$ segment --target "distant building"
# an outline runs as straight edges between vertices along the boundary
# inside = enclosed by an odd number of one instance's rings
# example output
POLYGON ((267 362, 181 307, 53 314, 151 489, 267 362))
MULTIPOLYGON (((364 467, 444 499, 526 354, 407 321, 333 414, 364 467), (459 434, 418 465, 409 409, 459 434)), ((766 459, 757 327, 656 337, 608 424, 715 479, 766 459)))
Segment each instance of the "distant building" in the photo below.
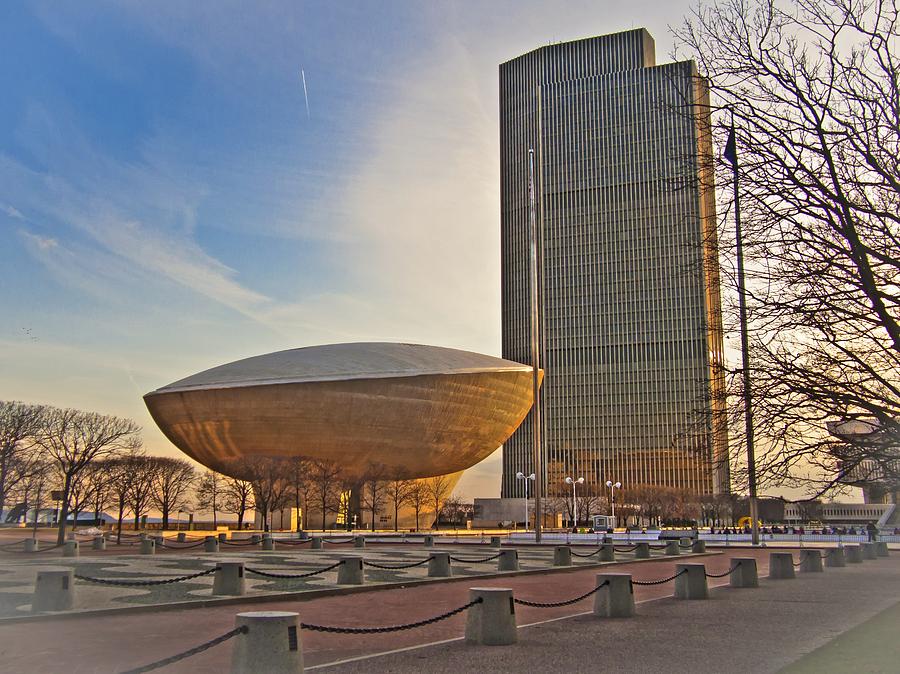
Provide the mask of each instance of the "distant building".
MULTIPOLYGON (((564 476, 586 477, 585 489, 602 495, 605 481, 678 487, 702 495, 729 491, 724 402, 723 352, 707 89, 692 60, 656 66, 654 41, 645 29, 541 47, 500 66, 502 322, 502 356, 507 359, 530 364, 528 150, 536 152, 536 197, 540 235, 540 348, 545 377, 540 400, 546 493, 562 494, 564 476)), ((522 497, 524 484, 514 474, 533 471, 531 414, 503 446, 502 496, 522 497)))

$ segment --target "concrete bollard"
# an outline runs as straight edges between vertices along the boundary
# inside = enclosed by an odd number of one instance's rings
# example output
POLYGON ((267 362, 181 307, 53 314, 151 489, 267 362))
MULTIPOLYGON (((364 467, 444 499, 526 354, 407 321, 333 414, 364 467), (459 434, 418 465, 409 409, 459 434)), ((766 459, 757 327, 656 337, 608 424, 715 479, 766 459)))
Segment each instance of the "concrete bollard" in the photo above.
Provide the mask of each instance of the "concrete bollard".
POLYGON ((250 542, 254 545, 259 545, 262 539, 262 537, 258 534, 252 534, 250 538, 250 542))
POLYGON ((204 542, 204 552, 218 552, 219 548, 219 540, 214 536, 206 536, 204 542))
POLYGON ((757 561, 755 558, 732 558, 732 565, 737 567, 735 571, 730 574, 729 581, 730 587, 737 588, 754 588, 759 587, 757 561))
POLYGON ((499 536, 491 536, 490 541, 490 542, 491 547, 497 547, 497 548, 501 547, 501 537, 499 536))
POLYGON ((262 549, 265 551, 271 551, 275 549, 275 542, 270 534, 264 534, 262 540, 262 549))
POLYGON ((876 549, 876 555, 879 557, 889 557, 889 549, 886 541, 880 541, 875 543, 876 549))
POLYGON ((428 563, 428 577, 448 577, 452 576, 452 571, 449 552, 433 552, 428 563))
POLYGON ((63 557, 79 557, 79 545, 78 541, 71 540, 64 543, 63 552, 63 557))
POLYGON ((862 554, 862 550, 859 545, 848 545, 844 547, 846 562, 851 564, 862 563, 863 559, 862 554))
POLYGON ((176 541, 179 543, 185 543, 186 541, 186 533, 184 532, 179 532, 177 535, 176 541))
POLYGON ((635 615, 635 606, 631 574, 604 573, 595 575, 597 587, 605 582, 609 583, 595 593, 593 612, 596 616, 608 618, 631 617, 635 615))
POLYGON ((364 578, 362 558, 358 557, 342 557, 338 569, 337 585, 359 585, 364 584, 364 578))
POLYGON ((508 645, 516 643, 517 635, 514 598, 512 589, 502 588, 469 588, 469 600, 473 601, 480 598, 482 601, 468 609, 465 633, 465 639, 468 644, 489 645, 508 645))
POLYGON ((140 554, 145 555, 151 555, 155 554, 156 544, 156 540, 152 538, 146 538, 141 541, 139 550, 140 554))
POLYGON ((769 556, 769 579, 791 579, 795 578, 795 573, 793 563, 793 557, 791 552, 771 552, 769 556))
POLYGON ((518 551, 514 549, 509 550, 501 550, 498 560, 498 571, 519 571, 518 551))
POLYGON ((227 540, 227 534, 226 532, 222 532, 217 535, 218 541, 221 542, 226 542, 227 540))
POLYGON ((32 612, 51 611, 61 611, 73 608, 74 602, 74 569, 56 570, 41 571, 37 573, 31 607, 32 612))
POLYGON ((300 637, 298 614, 294 612, 270 611, 240 613, 236 614, 235 627, 247 626, 248 631, 233 640, 231 674, 256 674, 261 671, 270 674, 299 674, 303 672, 303 658, 300 637))
POLYGON ((877 554, 875 543, 867 542, 860 545, 862 552, 862 556, 864 560, 876 560, 877 554))
POLYGON ((423 540, 424 547, 429 548, 433 548, 434 546, 434 536, 432 535, 428 535, 424 536, 424 542, 423 540))
POLYGON ((600 547, 599 560, 602 562, 615 562, 615 551, 613 543, 603 543, 600 547))
POLYGON ((695 540, 691 545, 691 553, 706 553, 706 548, 705 541, 701 540, 695 540))
POLYGON ((567 546, 554 546, 554 557, 553 566, 571 566, 572 564, 571 548, 567 546))
POLYGON ((94 536, 92 543, 92 549, 97 550, 106 550, 106 539, 102 536, 94 536))
POLYGON ((665 544, 664 554, 668 556, 676 556, 680 554, 680 548, 678 540, 668 540, 665 544))
POLYGON ((828 553, 824 558, 825 566, 830 567, 846 567, 846 562, 844 549, 839 547, 831 550, 828 553))
POLYGON ((822 572, 824 571, 821 551, 817 549, 805 549, 800 551, 801 559, 799 569, 801 573, 807 573, 822 572))
POLYGON ((245 594, 244 562, 221 562, 217 564, 218 568, 214 575, 214 579, 212 591, 212 595, 228 595, 237 596, 245 594))
POLYGON ((692 548, 693 540, 688 537, 683 537, 679 539, 679 544, 680 548, 686 550, 692 548))
POLYGON ((323 542, 321 536, 312 536, 311 545, 311 549, 318 550, 323 549, 323 542))
POLYGON ((646 559, 651 557, 651 550, 648 542, 641 542, 636 544, 635 551, 634 551, 636 559, 646 559))
POLYGON ((33 538, 31 539, 26 539, 24 545, 24 552, 35 552, 39 551, 39 541, 33 538))
POLYGON ((366 544, 365 537, 361 535, 357 535, 354 539, 354 548, 365 548, 366 544))
POLYGON ((705 568, 705 564, 684 563, 676 564, 676 573, 682 573, 675 580, 675 586, 674 597, 678 599, 696 600, 708 598, 708 588, 705 568))

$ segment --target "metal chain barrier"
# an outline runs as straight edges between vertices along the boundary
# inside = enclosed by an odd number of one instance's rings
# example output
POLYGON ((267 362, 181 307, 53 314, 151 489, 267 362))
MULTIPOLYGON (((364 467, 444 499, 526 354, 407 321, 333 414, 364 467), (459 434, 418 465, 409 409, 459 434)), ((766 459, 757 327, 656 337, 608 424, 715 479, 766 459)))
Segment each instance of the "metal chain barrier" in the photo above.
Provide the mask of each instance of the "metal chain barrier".
POLYGON ((220 545, 221 544, 232 546, 253 546, 260 544, 257 542, 250 541, 242 542, 233 542, 225 540, 226 541, 219 541, 220 545))
POLYGON ((221 569, 217 566, 204 571, 189 575, 165 579, 154 580, 134 581, 111 579, 102 579, 78 574, 74 574, 75 578, 83 581, 100 584, 116 586, 133 586, 138 587, 162 585, 176 583, 212 574, 221 569))
POLYGON ((632 552, 638 549, 638 545, 633 545, 635 546, 619 548, 614 547, 614 550, 618 552, 632 552))
POLYGON ((666 545, 656 546, 650 545, 648 546, 650 549, 657 550, 664 550, 666 547, 666 545))
POLYGON ((160 543, 160 547, 167 549, 176 550, 181 550, 195 548, 205 544, 205 540, 202 540, 196 543, 181 545, 171 545, 164 542, 160 543))
POLYGON ((633 585, 649 586, 658 585, 666 583, 671 581, 682 575, 688 573, 687 568, 670 577, 654 581, 642 581, 632 580, 633 585))
POLYGON ((234 629, 222 635, 193 648, 173 656, 136 668, 124 672, 121 674, 140 674, 158 669, 185 659, 205 651, 226 641, 240 634, 246 634, 249 630, 248 626, 244 625, 234 629))
POLYGON ((324 543, 333 544, 341 544, 346 543, 353 542, 354 538, 352 537, 346 539, 336 540, 332 540, 324 536, 322 539, 324 543))
POLYGON ((735 564, 735 566, 731 568, 727 571, 723 573, 719 574, 712 574, 705 572, 705 576, 708 578, 721 578, 729 576, 735 572, 740 567, 742 563, 740 561, 735 564))
POLYGON ((573 550, 570 552, 573 556, 581 558, 588 558, 598 554, 602 550, 599 548, 591 553, 585 554, 578 553, 573 550))
POLYGON ((833 549, 826 554, 823 554, 822 557, 823 560, 828 558, 834 554, 835 550, 833 549))
POLYGON ((679 547, 683 549, 687 549, 692 547, 693 544, 691 543, 687 543, 689 544, 685 545, 679 542, 679 547))
POLYGON ((23 545, 27 541, 32 539, 27 538, 17 541, 6 543, 0 544, 0 548, 9 548, 20 545, 23 545))
POLYGON ((383 565, 363 560, 363 565, 379 569, 390 570, 408 569, 423 565, 435 559, 433 556, 413 563, 400 565, 383 565))
MULTIPOLYGON (((42 548, 37 550, 32 553, 26 553, 29 554, 38 554, 50 551, 64 546, 66 544, 57 544, 46 548, 42 548)), ((20 550, 11 550, 11 549, 6 552, 26 554, 24 549, 20 550)))
POLYGON ((608 585, 610 581, 606 580, 588 592, 572 599, 558 602, 550 602, 546 603, 530 601, 516 598, 514 600, 516 604, 520 604, 526 606, 540 608, 551 608, 562 607, 574 604, 587 598, 594 594, 602 588, 608 585))
POLYGON ((803 562, 802 558, 801 561, 796 563, 793 562, 793 557, 792 560, 792 566, 796 568, 802 566, 803 562))
POLYGON ((287 539, 273 539, 272 540, 274 544, 285 545, 301 545, 312 542, 311 538, 304 540, 300 540, 294 541, 287 539))
POLYGON ((490 556, 480 559, 470 559, 460 558, 452 556, 449 557, 450 560, 462 563, 483 563, 491 561, 500 558, 500 552, 495 555, 490 556))
POLYGON ((263 571, 256 569, 245 567, 246 572, 265 577, 281 579, 297 579, 309 577, 321 574, 339 567, 342 562, 338 562, 330 566, 324 568, 301 574, 279 574, 263 571))
POLYGON ((368 634, 385 633, 412 629, 435 623, 451 617, 464 611, 475 605, 483 602, 483 598, 480 597, 464 605, 434 617, 423 620, 401 625, 378 627, 341 627, 317 625, 313 624, 301 623, 301 628, 313 631, 344 634, 368 634))

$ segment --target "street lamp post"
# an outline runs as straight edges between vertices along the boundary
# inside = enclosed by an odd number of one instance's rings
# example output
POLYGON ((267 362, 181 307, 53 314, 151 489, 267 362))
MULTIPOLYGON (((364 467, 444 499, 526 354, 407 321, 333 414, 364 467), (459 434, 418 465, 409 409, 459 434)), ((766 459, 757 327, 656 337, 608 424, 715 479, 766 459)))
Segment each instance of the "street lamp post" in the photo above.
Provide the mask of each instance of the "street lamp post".
POLYGON ((573 512, 574 528, 577 528, 577 520, 578 522, 577 513, 576 486, 576 484, 584 484, 585 481, 583 477, 581 477, 574 479, 571 477, 566 477, 564 481, 567 484, 571 484, 573 491, 573 512))
POLYGON ((525 496, 525 529, 527 532, 528 526, 528 485, 529 481, 534 481, 536 477, 535 473, 526 476, 523 472, 520 471, 516 473, 516 478, 519 479, 524 480, 525 496))
POLYGON ((614 529, 616 524, 615 515, 615 489, 621 489, 622 485, 619 481, 614 483, 608 479, 605 484, 610 490, 611 515, 614 521, 614 529))

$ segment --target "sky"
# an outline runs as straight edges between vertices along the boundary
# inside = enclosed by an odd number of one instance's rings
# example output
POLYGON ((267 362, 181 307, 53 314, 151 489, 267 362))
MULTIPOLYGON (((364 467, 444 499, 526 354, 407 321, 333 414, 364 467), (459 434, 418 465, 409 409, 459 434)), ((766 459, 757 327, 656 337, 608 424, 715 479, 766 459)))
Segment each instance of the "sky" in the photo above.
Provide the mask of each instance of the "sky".
MULTIPOLYGON (((225 362, 277 350, 336 342, 399 341, 445 346, 500 356, 499 153, 498 64, 542 45, 645 26, 656 40, 657 62, 672 60, 669 27, 678 25, 693 4, 683 0, 559 2, 247 2, 215 1, 19 2, 0 2, 0 247, 0 399, 47 403, 128 417, 141 424, 146 449, 153 454, 180 455, 149 418, 141 395, 173 381, 225 362)), ((456 492, 465 497, 499 495, 499 451, 465 473, 456 492)))

